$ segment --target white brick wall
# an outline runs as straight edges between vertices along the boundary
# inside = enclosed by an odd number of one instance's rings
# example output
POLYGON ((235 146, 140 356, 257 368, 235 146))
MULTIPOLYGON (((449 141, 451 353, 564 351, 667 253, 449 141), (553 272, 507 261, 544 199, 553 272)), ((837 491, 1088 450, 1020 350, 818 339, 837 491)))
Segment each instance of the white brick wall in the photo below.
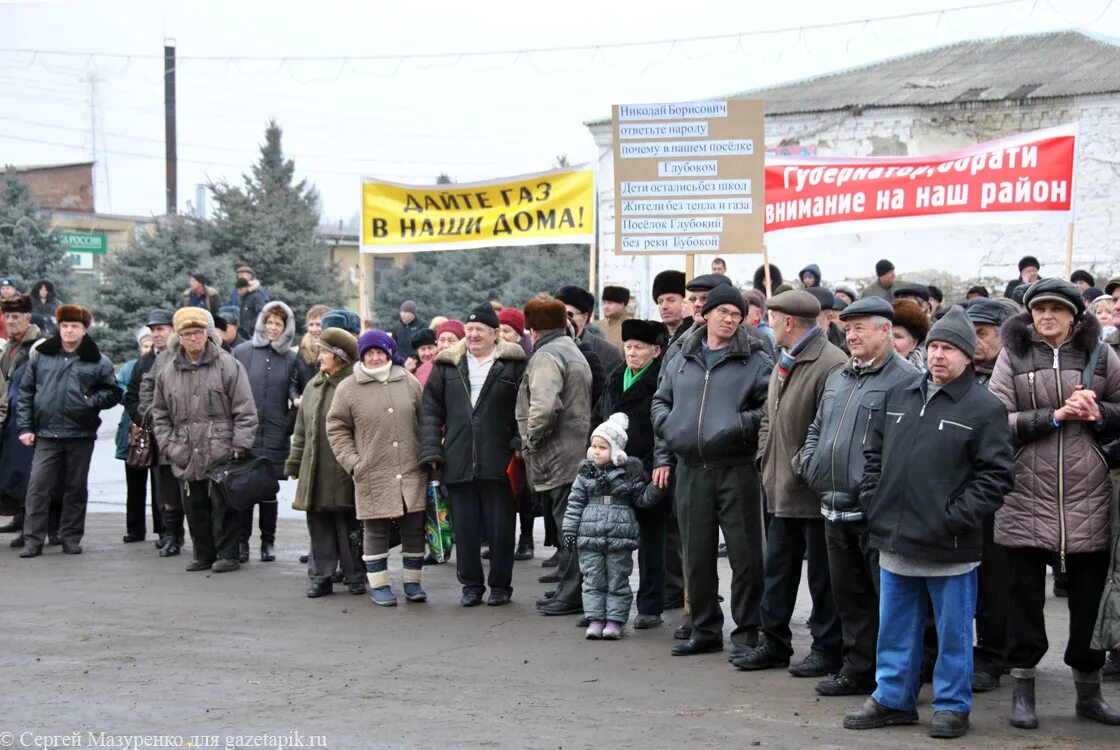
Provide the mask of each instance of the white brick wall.
MULTIPOLYGON (((816 146, 820 156, 923 155, 940 153, 1008 135, 1077 121, 1081 123, 1076 198, 1078 216, 1074 240, 1074 268, 1085 268, 1103 278, 1120 272, 1120 203, 1117 198, 1120 182, 1120 96, 1110 95, 1047 100, 1042 102, 951 105, 933 108, 895 108, 852 113, 820 113, 770 116, 766 122, 766 143, 770 148, 782 142, 816 146)), ((1036 255, 1043 263, 1043 275, 1060 275, 1064 268, 1067 232, 1065 225, 1036 224, 986 225, 841 234, 823 238, 783 239, 779 233, 769 241, 770 258, 789 279, 808 263, 819 263, 826 281, 870 276, 879 257, 892 259, 904 279, 906 272, 937 268, 965 279, 995 276, 1010 279, 1017 275, 1016 261, 1024 254, 1036 255)), ((599 149, 600 250, 599 283, 627 284, 636 295, 641 313, 648 316, 653 308, 648 291, 654 274, 667 268, 684 268, 683 256, 614 256, 613 168, 610 124, 591 128, 599 149)), ((738 283, 748 283, 762 256, 727 256, 730 276, 738 283)), ((712 256, 697 256, 697 273, 706 273, 712 256)))

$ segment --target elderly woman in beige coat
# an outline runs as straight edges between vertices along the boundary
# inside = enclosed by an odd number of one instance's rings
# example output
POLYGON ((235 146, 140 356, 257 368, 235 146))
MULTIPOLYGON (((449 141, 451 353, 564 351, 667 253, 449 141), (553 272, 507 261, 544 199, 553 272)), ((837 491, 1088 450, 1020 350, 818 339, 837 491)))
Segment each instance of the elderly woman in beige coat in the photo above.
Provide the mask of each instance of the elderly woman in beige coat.
POLYGON ((398 602, 389 582, 388 564, 390 531, 395 520, 400 530, 403 558, 403 590, 409 602, 426 601, 426 595, 420 585, 424 550, 424 519, 426 474, 419 467, 419 414, 423 392, 418 382, 404 367, 393 338, 381 330, 365 331, 358 339, 358 359, 353 375, 339 385, 327 418, 327 436, 339 465, 354 478, 357 518, 364 523, 364 560, 373 603, 383 606, 395 606, 398 602))

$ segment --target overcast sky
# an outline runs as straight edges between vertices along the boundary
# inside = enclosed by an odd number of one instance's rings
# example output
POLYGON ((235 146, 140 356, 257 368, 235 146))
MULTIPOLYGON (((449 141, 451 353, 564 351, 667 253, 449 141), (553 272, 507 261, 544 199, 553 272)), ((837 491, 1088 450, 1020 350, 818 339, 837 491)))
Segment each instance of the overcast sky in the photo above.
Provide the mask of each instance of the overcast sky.
POLYGON ((359 209, 359 178, 364 174, 405 182, 432 182, 441 171, 462 182, 547 169, 562 152, 574 163, 595 160, 595 147, 583 121, 608 115, 613 103, 692 100, 807 77, 965 39, 1074 28, 1120 38, 1120 4, 1102 0, 1026 0, 992 6, 998 0, 880 0, 756 2, 709 0, 670 3, 591 0, 555 2, 289 2, 279 1, 0 2, 0 164, 53 163, 91 159, 91 75, 98 79, 92 108, 97 134, 97 208, 101 212, 146 215, 162 212, 164 204, 162 49, 164 37, 174 38, 178 51, 179 208, 194 200, 196 183, 237 179, 255 159, 269 117, 283 126, 285 151, 322 194, 325 218, 348 219, 359 209), (754 32, 741 38, 563 51, 402 59, 391 56, 504 51, 703 37, 754 32), (894 20, 864 19, 943 9, 947 12, 894 20), (828 28, 802 28, 848 21, 856 23, 828 28))

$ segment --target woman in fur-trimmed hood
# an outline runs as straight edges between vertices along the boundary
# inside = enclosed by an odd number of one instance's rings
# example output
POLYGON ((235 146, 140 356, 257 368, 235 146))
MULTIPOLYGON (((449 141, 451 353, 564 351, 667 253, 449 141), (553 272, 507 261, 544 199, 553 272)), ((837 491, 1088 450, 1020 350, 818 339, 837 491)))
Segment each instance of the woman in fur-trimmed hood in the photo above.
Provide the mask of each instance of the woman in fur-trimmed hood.
MULTIPOLYGON (((290 439, 294 426, 296 407, 300 394, 296 352, 291 349, 295 336, 294 314, 288 304, 275 300, 266 304, 257 319, 252 339, 235 347, 231 354, 246 368, 258 414, 258 430, 252 453, 265 457, 274 466, 277 478, 283 478, 284 464, 290 451, 290 439)), ((261 503, 260 519, 261 561, 273 561, 277 510, 276 499, 261 503)), ((248 542, 251 535, 253 509, 243 512, 240 555, 243 560, 248 558, 248 542)))

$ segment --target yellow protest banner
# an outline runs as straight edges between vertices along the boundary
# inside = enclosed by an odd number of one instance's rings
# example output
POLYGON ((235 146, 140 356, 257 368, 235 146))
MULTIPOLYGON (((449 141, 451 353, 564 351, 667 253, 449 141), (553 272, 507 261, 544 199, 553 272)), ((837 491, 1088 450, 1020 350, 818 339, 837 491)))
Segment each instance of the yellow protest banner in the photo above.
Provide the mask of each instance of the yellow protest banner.
POLYGON ((362 179, 362 252, 420 252, 500 246, 520 246, 553 243, 591 243, 595 237, 595 191, 593 170, 582 167, 519 176, 497 181, 419 186, 394 183, 368 178, 362 179))

